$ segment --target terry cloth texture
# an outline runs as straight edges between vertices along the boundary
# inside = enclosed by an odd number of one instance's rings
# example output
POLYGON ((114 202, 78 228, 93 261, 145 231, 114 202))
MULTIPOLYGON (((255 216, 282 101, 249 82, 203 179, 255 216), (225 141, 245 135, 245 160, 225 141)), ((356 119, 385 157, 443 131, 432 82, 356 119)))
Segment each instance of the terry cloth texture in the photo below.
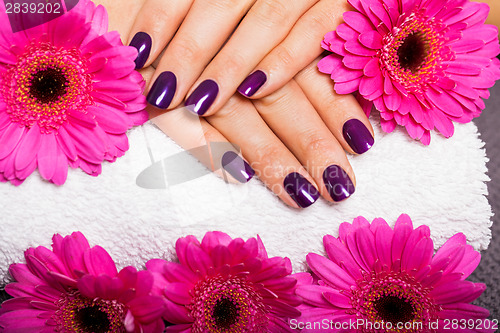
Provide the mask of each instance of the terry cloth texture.
POLYGON ((492 239, 489 247, 486 251, 482 251, 482 260, 478 267, 471 276, 470 280, 476 282, 481 282, 487 284, 487 289, 478 299, 474 304, 481 306, 490 310, 490 319, 500 319, 500 130, 500 86, 498 83, 491 91, 491 97, 486 103, 486 108, 481 117, 477 118, 475 121, 480 131, 482 140, 486 142, 486 151, 489 158, 488 167, 488 174, 492 180, 488 183, 489 193, 488 198, 495 214, 492 219, 493 223, 492 228, 492 239))
POLYGON ((271 256, 287 256, 292 260, 295 272, 305 270, 305 255, 310 252, 322 253, 322 238, 326 233, 336 236, 339 224, 361 215, 369 219, 382 216, 392 225, 401 213, 409 213, 416 226, 423 224, 429 225, 436 248, 455 233, 464 232, 474 249, 485 250, 490 242, 491 208, 485 196, 487 192, 486 155, 476 127, 473 123, 456 126, 456 134, 450 139, 445 139, 434 132, 429 148, 412 140, 400 129, 391 134, 382 133, 377 120, 372 118, 376 134, 376 144, 367 154, 350 158, 357 180, 356 193, 347 201, 337 204, 331 204, 321 199, 313 206, 304 210, 291 209, 281 202, 257 178, 245 185, 227 184, 214 174, 210 173, 196 179, 162 189, 145 189, 136 184, 137 176, 155 161, 161 161, 169 167, 165 178, 170 181, 179 179, 200 166, 192 157, 182 155, 182 150, 153 125, 149 123, 130 132, 131 150, 114 164, 104 163, 102 175, 94 179, 78 170, 70 170, 67 183, 60 188, 44 181, 35 173, 20 187, 0 183, 0 247, 0 280, 8 283, 7 269, 10 263, 23 261, 23 251, 30 246, 50 246, 53 233, 68 234, 76 230, 82 231, 93 245, 98 244, 107 249, 120 267, 131 265, 141 267, 146 260, 157 257, 174 260, 174 244, 177 238, 190 234, 200 237, 209 230, 223 230, 234 237, 249 238, 259 233, 271 256), (171 168, 172 159, 178 168, 171 168))

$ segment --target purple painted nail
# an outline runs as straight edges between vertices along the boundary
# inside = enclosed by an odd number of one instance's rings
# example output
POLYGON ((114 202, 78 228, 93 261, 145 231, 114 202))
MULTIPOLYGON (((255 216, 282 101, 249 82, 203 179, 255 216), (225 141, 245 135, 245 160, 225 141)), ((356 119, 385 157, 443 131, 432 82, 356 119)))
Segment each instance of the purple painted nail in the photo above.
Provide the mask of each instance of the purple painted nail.
POLYGON ((133 38, 130 43, 130 47, 131 46, 135 47, 138 51, 138 55, 135 61, 136 69, 140 69, 143 68, 149 57, 152 45, 152 40, 150 36, 146 33, 142 32, 138 32, 133 38))
POLYGON ((336 165, 331 165, 324 170, 323 176, 323 180, 328 191, 332 199, 337 202, 348 198, 354 193, 355 189, 354 185, 347 173, 340 167, 336 165))
POLYGON ((313 204, 319 197, 320 195, 317 189, 304 177, 300 173, 293 172, 286 176, 284 180, 284 187, 286 191, 295 202, 302 208, 306 208, 313 204))
POLYGON ((167 71, 160 74, 156 80, 147 96, 148 103, 158 108, 163 109, 167 109, 171 102, 175 94, 176 89, 177 85, 177 80, 175 74, 171 72, 167 71))
POLYGON ((246 161, 243 160, 239 155, 234 152, 228 151, 223 155, 221 163, 223 168, 232 176, 241 183, 245 183, 251 180, 255 173, 255 172, 246 161))
POLYGON ((190 96, 186 99, 185 104, 188 109, 193 112, 200 116, 204 115, 208 110, 215 100, 219 92, 219 88, 216 82, 212 80, 205 80, 196 88, 190 96))
POLYGON ((251 74, 242 82, 238 88, 238 92, 247 97, 251 97, 264 85, 267 80, 266 74, 262 70, 258 70, 251 74))
POLYGON ((374 139, 370 132, 362 122, 357 119, 351 119, 344 124, 343 129, 343 135, 346 141, 356 154, 362 154, 369 150, 374 144, 374 139))

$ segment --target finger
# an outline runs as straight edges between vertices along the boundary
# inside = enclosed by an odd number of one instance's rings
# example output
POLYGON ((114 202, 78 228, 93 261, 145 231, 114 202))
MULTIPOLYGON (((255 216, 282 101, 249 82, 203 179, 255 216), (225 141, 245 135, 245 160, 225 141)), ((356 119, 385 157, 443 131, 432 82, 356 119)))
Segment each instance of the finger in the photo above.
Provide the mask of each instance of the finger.
POLYGON ((342 21, 342 13, 349 10, 349 4, 345 1, 338 1, 322 0, 305 13, 295 25, 285 40, 271 51, 257 66, 255 71, 242 82, 238 89, 240 93, 247 97, 261 98, 275 91, 291 80, 297 73, 308 65, 318 57, 322 52, 321 44, 320 42, 328 32, 334 30, 342 21))
MULTIPOLYGON (((232 144, 219 132, 203 119, 196 116, 184 108, 179 108, 170 112, 163 112, 156 108, 148 106, 148 112, 153 123, 157 126, 168 136, 184 149, 189 151, 196 158, 210 170, 211 170, 228 181, 244 183, 252 179, 255 173, 248 163, 239 156, 239 149, 232 144), (226 171, 223 174, 221 168, 226 171)), ((151 66, 140 70, 147 83, 151 80, 154 70, 151 66)))
POLYGON ((213 114, 228 101, 240 84, 263 58, 286 37, 293 25, 317 0, 260 0, 253 6, 224 47, 203 72, 191 89, 185 105, 199 115, 207 116, 213 114))
POLYGON ((93 2, 97 5, 102 4, 106 9, 108 14, 109 22, 109 31, 118 31, 124 44, 127 45, 129 33, 134 23, 135 19, 141 8, 146 0, 137 0, 124 2, 113 0, 97 0, 93 2), (125 12, 128 15, 124 15, 125 12))
POLYGON ((269 126, 305 167, 318 185, 321 195, 326 199, 332 201, 341 201, 351 196, 355 189, 355 177, 344 150, 340 144, 326 126, 297 83, 293 80, 282 88, 265 98, 253 102, 262 117, 269 126))
MULTIPOLYGON (((193 4, 179 30, 168 46, 159 63, 153 79, 160 78, 155 89, 151 88, 151 92, 148 96, 148 102, 152 105, 162 109, 173 109, 183 101, 188 90, 192 85, 206 66, 219 50, 242 18, 256 0, 196 0, 193 4), (166 73, 171 78, 160 77, 162 73, 166 73), (164 98, 160 98, 163 93, 164 98)), ((209 90, 208 95, 209 99, 216 92, 209 90)))
POLYGON ((295 157, 275 135, 258 114, 251 102, 235 94, 224 107, 216 115, 205 118, 229 140, 241 147, 243 155, 250 163, 258 176, 266 185, 270 189, 288 205, 298 208, 305 208, 311 205, 319 198, 319 194, 310 175, 306 171, 295 157))
POLYGON ((205 119, 201 119, 184 108, 180 108, 164 113, 152 119, 152 122, 157 126, 168 136, 183 148, 188 151, 203 164, 208 168, 227 179, 227 173, 235 180, 241 183, 245 183, 251 180, 255 173, 248 163, 239 156, 239 151, 217 130, 208 123, 205 119), (221 170, 227 171, 221 174, 221 170))
POLYGON ((333 83, 328 75, 319 72, 317 68, 318 59, 312 63, 297 75, 295 79, 330 130, 346 150, 352 153, 361 154, 369 150, 374 145, 374 134, 373 129, 367 117, 353 95, 340 95, 336 94, 333 88, 333 83))
POLYGON ((150 65, 157 57, 171 39, 180 25, 187 13, 193 0, 171 0, 167 1, 161 0, 147 0, 141 8, 131 29, 128 44, 137 48, 139 52, 136 62, 136 68, 139 69, 150 65))

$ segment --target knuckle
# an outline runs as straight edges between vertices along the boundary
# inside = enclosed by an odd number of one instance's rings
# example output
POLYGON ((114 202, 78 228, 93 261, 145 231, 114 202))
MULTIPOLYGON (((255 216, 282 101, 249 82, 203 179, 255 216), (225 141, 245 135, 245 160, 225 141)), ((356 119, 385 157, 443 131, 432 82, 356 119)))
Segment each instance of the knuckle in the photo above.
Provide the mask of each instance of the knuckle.
POLYGON ((234 77, 236 73, 240 73, 241 71, 245 69, 247 61, 245 59, 240 53, 233 53, 229 55, 225 55, 220 59, 218 61, 217 68, 218 66, 217 75, 222 78, 226 77, 230 77, 230 78, 234 77))
POLYGON ((276 143, 267 143, 260 146, 255 147, 255 161, 258 161, 260 165, 261 165, 268 170, 264 173, 269 176, 271 175, 280 177, 283 169, 281 156, 283 155, 283 147, 276 143))
POLYGON ((303 152, 307 155, 314 154, 319 154, 322 152, 327 150, 329 146, 328 140, 321 135, 313 131, 305 131, 307 132, 300 133, 297 138, 300 149, 303 152))
POLYGON ((290 48, 282 44, 278 46, 276 53, 278 60, 286 67, 290 67, 294 65, 296 58, 295 54, 290 48))
POLYGON ((264 24, 268 26, 280 26, 285 23, 288 19, 289 9, 292 5, 292 3, 288 3, 286 4, 283 2, 275 0, 262 0, 256 14, 259 20, 264 24))
POLYGON ((334 28, 332 23, 333 21, 333 17, 329 11, 319 11, 312 15, 307 19, 306 23, 308 27, 308 30, 311 35, 318 36, 323 36, 334 28))
POLYGON ((194 60, 200 54, 201 50, 197 42, 190 38, 182 38, 169 45, 170 50, 173 54, 176 59, 183 59, 183 61, 190 60, 194 60))
POLYGON ((244 4, 244 1, 238 0, 219 0, 215 1, 210 1, 210 4, 223 10, 224 10, 242 7, 241 6, 243 2, 244 4))

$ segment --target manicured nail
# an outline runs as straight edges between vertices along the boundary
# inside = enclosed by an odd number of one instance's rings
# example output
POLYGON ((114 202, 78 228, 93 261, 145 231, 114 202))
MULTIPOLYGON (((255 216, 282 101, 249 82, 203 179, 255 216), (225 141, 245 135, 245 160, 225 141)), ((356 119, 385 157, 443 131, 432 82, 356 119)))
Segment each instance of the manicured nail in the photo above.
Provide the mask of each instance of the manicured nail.
POLYGON ((147 100, 149 104, 161 109, 167 109, 169 106, 174 96, 176 91, 177 81, 175 74, 171 72, 167 71, 160 74, 156 80, 147 96, 147 100))
POLYGON ((130 43, 130 47, 131 46, 135 47, 138 51, 138 55, 135 61, 136 69, 140 69, 143 68, 149 57, 152 45, 152 40, 150 36, 146 33, 142 32, 138 32, 133 38, 130 43))
POLYGON ((355 189, 354 185, 347 173, 340 167, 336 165, 331 165, 324 170, 323 176, 323 180, 328 191, 332 199, 337 202, 348 198, 354 193, 355 189))
POLYGON ((185 103, 186 107, 191 111, 201 116, 206 113, 215 100, 219 92, 219 88, 216 82, 212 80, 205 80, 200 84, 186 100, 185 103))
POLYGON ((258 70, 248 76, 240 85, 238 88, 238 92, 247 97, 251 97, 252 96, 264 85, 267 80, 267 76, 266 75, 263 71, 258 70))
POLYGON ((293 172, 286 176, 284 180, 284 187, 286 191, 295 202, 302 208, 310 207, 314 202, 318 199, 320 195, 317 189, 304 177, 300 173, 293 172))
POLYGON ((367 128, 362 122, 357 119, 351 119, 344 124, 343 129, 343 135, 346 141, 356 154, 362 154, 369 150, 374 144, 374 139, 370 132, 367 128))
POLYGON ((246 161, 245 161, 237 154, 231 151, 228 151, 223 155, 221 163, 223 168, 234 178, 241 183, 245 183, 251 180, 255 173, 255 172, 246 161))

